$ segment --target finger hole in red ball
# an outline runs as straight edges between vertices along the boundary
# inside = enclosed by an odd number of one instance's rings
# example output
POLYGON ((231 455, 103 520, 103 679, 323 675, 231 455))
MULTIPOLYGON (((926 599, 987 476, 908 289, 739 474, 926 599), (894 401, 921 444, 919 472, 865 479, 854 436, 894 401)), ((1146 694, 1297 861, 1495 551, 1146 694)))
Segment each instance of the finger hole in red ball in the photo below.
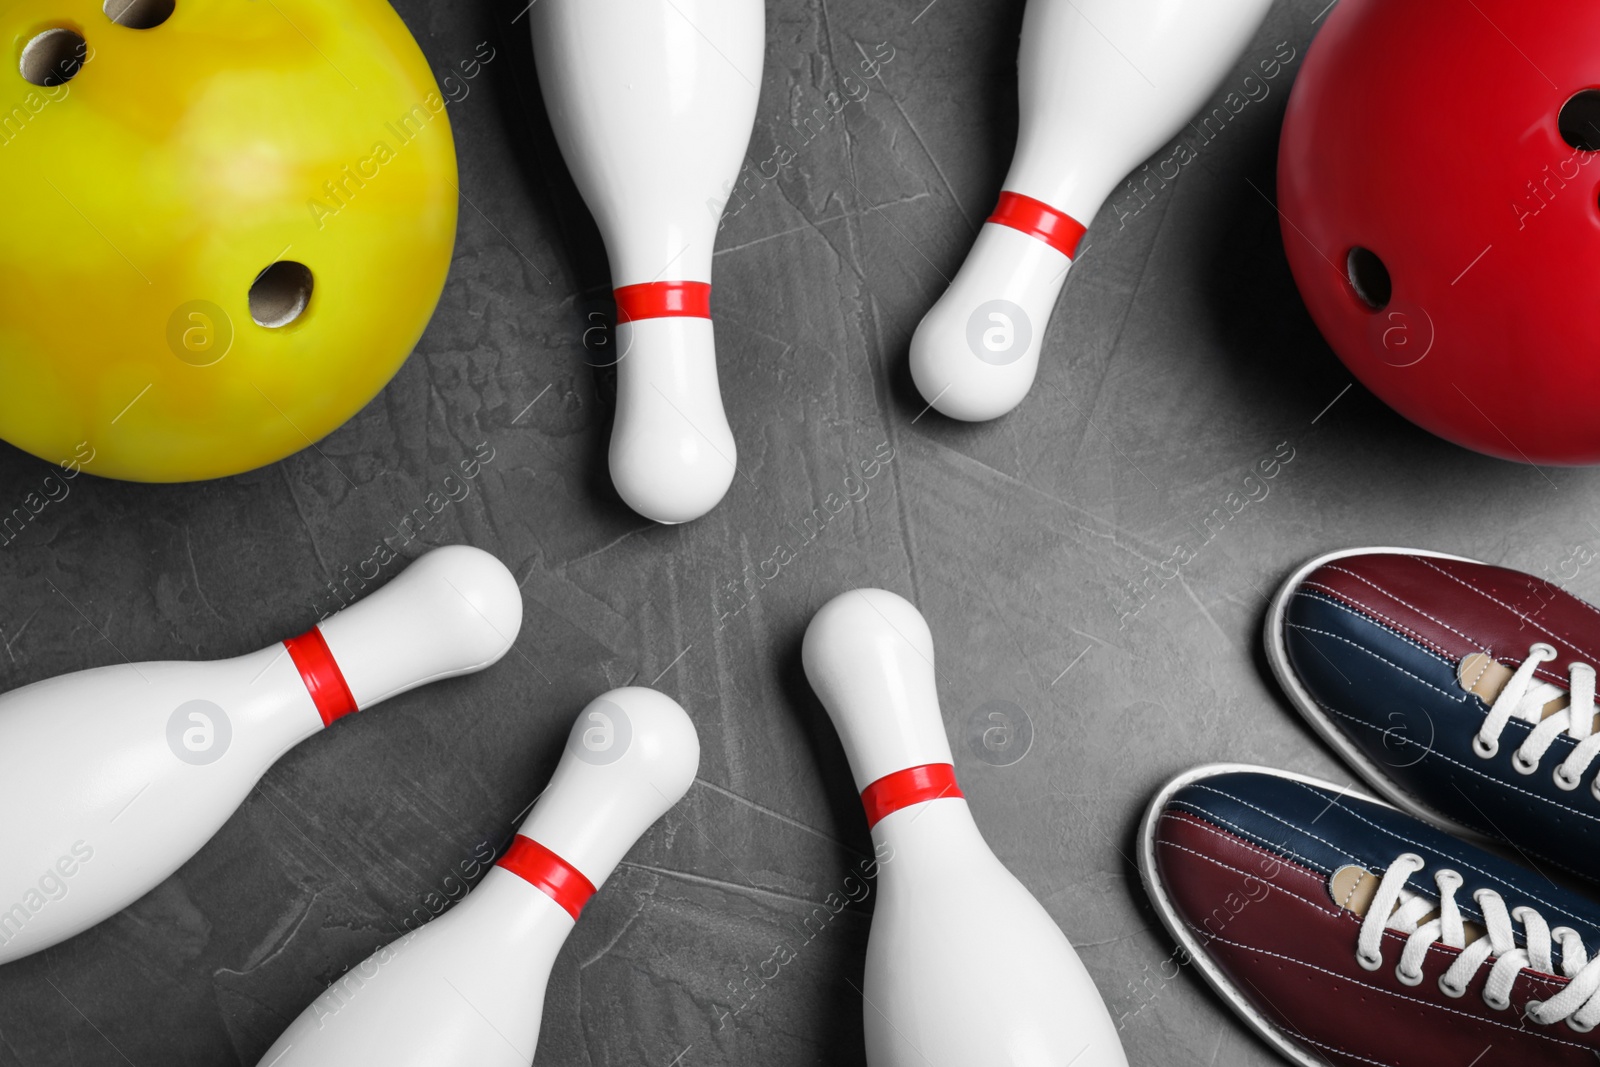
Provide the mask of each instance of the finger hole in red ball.
POLYGON ((1351 249, 1347 257, 1347 279, 1356 296, 1372 310, 1380 310, 1387 306, 1392 296, 1392 284, 1390 275, 1382 259, 1370 250, 1357 245, 1351 249))
POLYGON ((1600 89, 1585 89, 1575 94, 1566 101, 1558 114, 1558 127, 1563 138, 1570 146, 1580 151, 1591 152, 1600 150, 1600 89))

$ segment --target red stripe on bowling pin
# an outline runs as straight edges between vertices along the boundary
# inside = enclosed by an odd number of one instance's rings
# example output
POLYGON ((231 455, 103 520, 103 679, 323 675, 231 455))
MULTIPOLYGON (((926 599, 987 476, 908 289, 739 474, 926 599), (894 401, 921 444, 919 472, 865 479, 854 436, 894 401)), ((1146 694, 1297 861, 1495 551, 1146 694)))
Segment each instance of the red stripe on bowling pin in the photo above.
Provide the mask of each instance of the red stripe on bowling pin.
POLYGON ((709 295, 711 287, 709 283, 689 281, 662 281, 625 286, 614 290, 617 309, 617 323, 664 317, 710 317, 709 295))
POLYGON ((558 855, 535 840, 519 834, 496 865, 522 878, 543 892, 577 920, 583 907, 596 891, 596 887, 578 870, 558 855))
POLYGON ((940 763, 915 766, 892 773, 876 780, 862 790, 861 797, 866 813, 869 830, 886 816, 905 807, 941 798, 960 798, 965 797, 956 781, 953 765, 940 763))
POLYGON ((1046 243, 1071 259, 1087 229, 1085 225, 1043 202, 1019 193, 1002 191, 996 208, 987 221, 1010 227, 1046 243))
POLYGON ((302 635, 285 640, 283 644, 288 651, 325 725, 330 725, 339 718, 359 710, 351 691, 320 630, 314 627, 302 635))

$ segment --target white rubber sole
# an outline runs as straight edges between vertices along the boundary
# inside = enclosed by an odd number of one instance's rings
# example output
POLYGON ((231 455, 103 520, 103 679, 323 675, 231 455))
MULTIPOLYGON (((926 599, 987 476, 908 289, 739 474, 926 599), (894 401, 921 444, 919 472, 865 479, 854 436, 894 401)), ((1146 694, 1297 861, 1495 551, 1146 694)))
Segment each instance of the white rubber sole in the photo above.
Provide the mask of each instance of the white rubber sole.
POLYGON ((1331 552, 1308 561, 1291 574, 1274 596, 1268 610, 1264 627, 1264 640, 1267 659, 1279 683, 1302 716, 1358 775, 1393 806, 1455 836, 1479 843, 1502 844, 1481 831, 1461 824, 1428 807, 1394 783, 1381 766, 1370 759, 1324 711, 1300 681, 1288 658, 1284 620, 1288 604, 1296 589, 1311 572, 1330 561, 1357 555, 1386 554, 1408 555, 1472 563, 1480 562, 1469 558, 1425 550, 1390 547, 1362 547, 1331 552))
POLYGON ((1207 982, 1249 1026, 1286 1058, 1302 1067, 1327 1067, 1327 1060, 1297 1045, 1289 1035, 1255 1009, 1212 960, 1203 945, 1179 915, 1156 876, 1155 839, 1157 820, 1174 793, 1195 781, 1225 773, 1241 772, 1262 773, 1328 790, 1342 795, 1391 807, 1380 800, 1311 776, 1259 766, 1227 763, 1200 766, 1181 774, 1163 786, 1149 806, 1140 826, 1138 851, 1141 880, 1163 924, 1207 982))

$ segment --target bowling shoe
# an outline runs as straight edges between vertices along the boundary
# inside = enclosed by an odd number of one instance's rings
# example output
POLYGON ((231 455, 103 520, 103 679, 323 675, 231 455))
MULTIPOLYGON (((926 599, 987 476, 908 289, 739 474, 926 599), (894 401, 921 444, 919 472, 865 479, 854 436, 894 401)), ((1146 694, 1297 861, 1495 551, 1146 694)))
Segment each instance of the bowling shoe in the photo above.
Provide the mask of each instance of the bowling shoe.
POLYGON ((1165 925, 1179 944, 1178 962, 1191 962, 1236 1012, 1284 1056, 1303 1067, 1557 1067, 1595 1063, 1600 1047, 1600 956, 1600 906, 1525 868, 1465 844, 1389 805, 1306 776, 1254 767, 1218 764, 1184 773, 1160 791, 1145 817, 1140 836, 1140 865, 1146 887, 1165 925))
POLYGON ((1279 590, 1268 613, 1265 637, 1269 663, 1301 714, 1375 790, 1397 806, 1458 836, 1508 840, 1530 861, 1600 880, 1600 783, 1596 779, 1600 734, 1595 728, 1595 663, 1600 662, 1600 611, 1538 577, 1465 559, 1417 550, 1366 548, 1329 554, 1303 565, 1279 590))

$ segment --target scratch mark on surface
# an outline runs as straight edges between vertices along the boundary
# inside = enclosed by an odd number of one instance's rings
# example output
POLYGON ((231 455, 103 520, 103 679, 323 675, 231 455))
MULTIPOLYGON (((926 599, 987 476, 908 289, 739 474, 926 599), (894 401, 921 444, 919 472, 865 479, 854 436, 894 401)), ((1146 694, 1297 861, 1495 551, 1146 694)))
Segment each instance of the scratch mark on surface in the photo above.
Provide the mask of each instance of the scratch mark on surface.
MULTIPOLYGON (((23 622, 13 635, 5 639, 5 648, 8 656, 14 664, 16 659, 12 649, 13 644, 21 638, 33 620, 38 614, 40 609, 36 607, 23 622)), ((4 630, 0 630, 0 635, 4 634, 4 630)))
POLYGON ((579 971, 584 970, 610 953, 632 927, 648 905, 654 895, 654 888, 640 894, 636 899, 636 907, 612 937, 592 955, 579 964, 579 971))
POLYGON ((813 220, 807 219, 805 224, 758 237, 741 244, 717 250, 713 255, 718 256, 744 250, 777 239, 814 229, 820 234, 820 226, 835 222, 862 219, 867 213, 928 198, 931 194, 925 191, 913 195, 867 205, 861 211, 845 211, 813 220))
POLYGON ((132 1062, 105 1034, 56 984, 50 977, 46 975, 45 980, 74 1011, 121 1057, 123 1061, 133 1067, 132 1062))
MULTIPOLYGON (((857 264, 848 258, 846 250, 836 245, 820 227, 818 223, 811 220, 803 206, 792 198, 787 187, 779 183, 778 188, 785 201, 806 223, 806 227, 815 230, 833 252, 838 262, 849 270, 863 287, 870 289, 865 275, 857 264)), ((840 218, 847 218, 851 215, 847 212, 840 218)))
POLYGON ((666 674, 682 659, 693 646, 692 643, 683 649, 649 684, 654 687, 660 680, 666 674))
POLYGON ((323 893, 323 889, 316 889, 306 901, 304 909, 298 917, 292 918, 287 925, 288 929, 281 934, 275 944, 268 946, 265 954, 252 959, 242 970, 220 967, 211 972, 213 979, 225 975, 244 977, 269 964, 293 943, 298 932, 309 920, 317 902, 323 893))
MULTIPOLYGON (((1085 409, 1090 417, 1096 412, 1119 347, 1151 265, 1163 230, 1171 214, 1170 207, 1173 197, 1163 198, 1157 221, 1139 268, 1138 273, 1128 291, 1128 299, 1111 340, 1108 346, 1091 394, 1085 398, 1085 409)), ((1086 438, 1093 427, 1086 420, 1076 444, 1076 450, 1081 452, 1086 438)), ((1063 391, 1041 374, 1039 381, 1065 396, 1063 391)), ((1066 287, 1070 288, 1077 275, 1069 272, 1066 287)))
POLYGON ((186 551, 196 592, 201 602, 217 621, 225 621, 205 596, 198 575, 196 562, 193 556, 191 530, 189 526, 185 524, 185 535, 186 551))
POLYGON ((311 547, 325 578, 331 580, 334 574, 322 553, 311 525, 288 474, 288 464, 279 463, 277 467, 282 478, 311 547))
POLYGON ((729 798, 758 812, 797 829, 810 834, 860 858, 868 858, 865 854, 834 837, 787 815, 742 796, 717 784, 697 776, 693 781, 709 790, 729 798))
POLYGON ((1133 655, 1129 650, 1121 646, 1103 639, 1095 635, 1075 628, 1069 627, 1070 632, 1086 638, 1098 644, 1103 647, 1111 648, 1123 653, 1125 655, 1133 655))
POLYGON ((1073 941, 1074 948, 1081 952, 1086 949, 1111 945, 1148 932, 1148 930, 1142 928, 1137 930, 1126 932, 1113 937, 1097 941, 1087 942, 1073 941))
POLYGON ((991 466, 946 444, 935 440, 932 445, 959 463, 974 466, 1007 483, 1021 488, 1055 504, 1076 515, 1081 515, 1095 525, 1111 530, 1109 534, 1094 529, 1088 532, 1110 539, 1114 545, 1145 563, 1155 564, 1160 554, 1151 541, 1087 509, 1055 496, 1025 481, 991 466), (1149 554, 1151 558, 1146 558, 1129 546, 1117 540, 1118 535, 1149 554))
POLYGON ((1091 650, 1093 646, 1086 646, 1086 648, 1077 655, 1068 665, 1050 684, 1050 689, 1058 682, 1091 650))
POLYGON ((796 895, 755 886, 749 886, 726 880, 673 869, 660 867, 623 860, 620 866, 641 870, 677 880, 744 896, 766 897, 812 908, 826 906, 825 902, 815 901, 796 895))
POLYGON ((754 326, 747 320, 743 320, 723 313, 719 318, 718 322, 736 326, 764 339, 773 342, 783 348, 780 358, 787 357, 795 347, 792 342, 754 326))
POLYGON ((956 194, 947 176, 922 136, 898 100, 885 87, 884 92, 900 116, 928 160, 948 196, 972 234, 976 236, 978 227, 956 194))
POLYGON ((1220 626, 1195 593, 1187 581, 1180 578, 1179 584, 1206 620, 1229 645, 1235 644, 1233 640, 1224 629, 1220 626))
MULTIPOLYGON (((916 564, 917 544, 903 488, 902 463, 890 462, 889 467, 896 521, 900 534, 900 547, 905 559, 914 603, 922 601, 916 564)), ((894 460, 899 460, 903 452, 898 430, 900 423, 893 410, 893 399, 880 395, 880 376, 874 374, 871 385, 879 423, 894 460)), ((863 309, 869 320, 875 353, 886 372, 881 379, 886 382, 890 369, 887 362, 895 358, 888 350, 884 336, 885 319, 880 310, 876 294, 868 287, 863 309)))
POLYGON ((654 523, 649 526, 642 526, 628 531, 601 547, 562 564, 560 569, 564 570, 569 567, 583 562, 603 554, 622 542, 652 527, 654 523))

